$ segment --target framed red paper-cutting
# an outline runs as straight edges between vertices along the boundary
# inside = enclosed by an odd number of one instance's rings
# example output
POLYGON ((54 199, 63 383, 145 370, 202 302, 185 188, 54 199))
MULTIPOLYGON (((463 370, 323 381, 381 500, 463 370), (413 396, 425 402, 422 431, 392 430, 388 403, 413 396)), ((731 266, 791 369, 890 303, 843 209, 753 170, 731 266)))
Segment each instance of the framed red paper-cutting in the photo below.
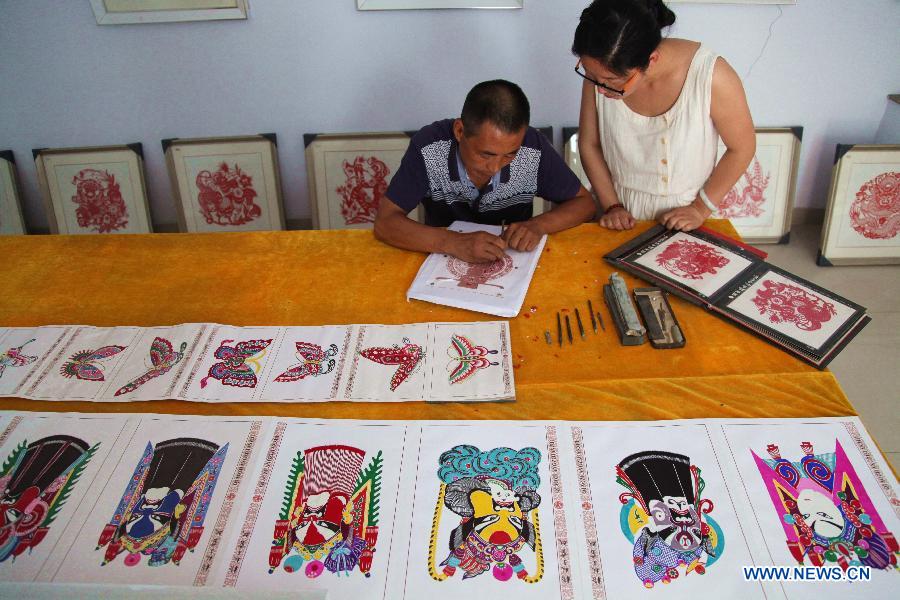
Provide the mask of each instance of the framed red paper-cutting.
POLYGON ((837 145, 818 261, 819 266, 877 264, 900 264, 900 145, 837 145))

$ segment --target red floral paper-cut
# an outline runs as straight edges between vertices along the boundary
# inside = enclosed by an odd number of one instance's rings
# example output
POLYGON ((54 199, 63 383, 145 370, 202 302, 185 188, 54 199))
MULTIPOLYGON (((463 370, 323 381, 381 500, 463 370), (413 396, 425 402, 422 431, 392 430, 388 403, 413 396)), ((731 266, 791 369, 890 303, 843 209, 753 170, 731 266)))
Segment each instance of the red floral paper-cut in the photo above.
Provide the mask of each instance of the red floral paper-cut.
POLYGON ((718 270, 729 264, 730 260, 722 254, 713 246, 690 240, 676 240, 665 248, 656 258, 656 263, 674 275, 689 279, 701 279, 707 275, 714 275, 718 270))
POLYGON ((896 237, 900 231, 900 172, 885 172, 868 181, 861 186, 850 208, 850 218, 853 229, 865 237, 871 239, 890 239, 896 237))
POLYGON ((215 172, 204 170, 197 174, 196 183, 199 190, 198 199, 201 214, 208 224, 227 226, 243 225, 261 216, 263 210, 253 201, 258 195, 253 186, 252 178, 235 163, 233 169, 223 161, 215 172))
POLYGON ((75 195, 70 199, 79 206, 76 210, 76 217, 78 225, 83 228, 93 229, 99 233, 108 233, 126 227, 128 223, 127 207, 121 193, 119 185, 116 181, 114 175, 106 171, 88 168, 82 170, 73 178, 72 182, 76 189, 75 195))
POLYGON ((772 323, 793 323, 798 328, 805 331, 815 331, 820 329, 822 325, 836 315, 836 310, 834 304, 798 286, 768 280, 764 280, 752 300, 759 310, 760 315, 768 316, 772 323))
POLYGON ((736 187, 731 189, 720 203, 718 211, 721 218, 742 218, 757 217, 763 214, 764 194, 769 182, 770 174, 763 175, 761 166, 758 159, 754 156, 752 169, 745 172, 743 177, 746 182, 739 195, 736 187))
POLYGON ((344 160, 343 169, 346 176, 346 182, 335 189, 342 197, 340 210, 346 225, 374 223, 376 213, 379 205, 386 192, 388 186, 387 180, 390 170, 385 163, 376 157, 357 156, 352 162, 344 160))

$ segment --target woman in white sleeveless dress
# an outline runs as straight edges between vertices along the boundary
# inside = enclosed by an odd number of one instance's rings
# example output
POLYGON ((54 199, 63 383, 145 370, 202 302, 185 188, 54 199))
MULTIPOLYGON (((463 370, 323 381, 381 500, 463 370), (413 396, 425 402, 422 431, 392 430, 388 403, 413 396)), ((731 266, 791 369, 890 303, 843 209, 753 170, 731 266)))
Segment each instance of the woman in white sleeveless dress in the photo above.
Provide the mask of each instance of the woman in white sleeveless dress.
POLYGON ((571 51, 580 58, 575 70, 584 78, 579 125, 579 152, 583 167, 604 212, 599 221, 603 227, 620 230, 633 228, 635 220, 657 219, 668 228, 686 231, 699 227, 742 175, 755 154, 755 132, 741 81, 730 65, 701 44, 689 40, 662 38, 661 30, 675 22, 675 14, 660 0, 596 0, 582 13, 571 51), (716 161, 719 137, 727 149, 720 160, 716 161))

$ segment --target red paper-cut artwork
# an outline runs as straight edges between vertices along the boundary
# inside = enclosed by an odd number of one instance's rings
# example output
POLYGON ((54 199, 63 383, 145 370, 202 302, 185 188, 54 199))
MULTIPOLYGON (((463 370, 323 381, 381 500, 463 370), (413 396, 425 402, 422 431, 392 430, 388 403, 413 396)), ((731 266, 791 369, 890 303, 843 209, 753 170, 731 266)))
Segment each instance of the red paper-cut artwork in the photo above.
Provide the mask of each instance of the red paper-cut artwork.
POLYGON ((890 239, 896 237, 900 231, 900 172, 885 172, 864 183, 857 192, 855 199, 850 206, 850 218, 853 229, 865 237, 871 239, 890 239))
POLYGON ((397 387, 407 379, 418 367, 424 355, 422 347, 413 343, 407 338, 403 338, 403 347, 395 344, 391 347, 372 347, 361 350, 360 354, 368 360, 384 365, 393 366, 398 366, 391 379, 390 386, 391 391, 395 391, 397 387))
POLYGON ((833 304, 816 295, 809 292, 798 286, 766 280, 757 291, 755 296, 752 300, 759 310, 761 315, 767 315, 772 323, 793 323, 800 329, 806 331, 814 331, 820 329, 822 325, 836 315, 836 310, 833 304))
POLYGON ((342 198, 340 209, 346 225, 374 223, 376 211, 388 187, 387 180, 390 170, 386 164, 376 157, 357 156, 352 162, 345 160, 342 165, 347 181, 336 189, 342 198))
MULTIPOLYGON (((488 263, 470 263, 454 257, 448 257, 447 268, 450 273, 457 282, 457 287, 476 289, 482 285, 494 286, 503 290, 503 286, 487 283, 491 280, 502 277, 513 270, 513 259, 506 253, 502 258, 488 263)), ((437 278, 441 280, 446 278, 437 278)))
POLYGON ((689 279, 702 279, 706 274, 714 275, 720 269, 726 266, 731 261, 712 246, 689 240, 677 240, 665 248, 656 258, 657 263, 672 274, 689 279))
POLYGON ((76 189, 75 194, 71 200, 79 207, 75 209, 77 222, 80 227, 92 229, 100 233, 108 233, 126 227, 128 223, 127 208, 119 187, 114 175, 106 171, 88 168, 82 170, 74 177, 72 182, 76 189))
POLYGON ((764 194, 769 182, 770 174, 763 175, 762 168, 757 158, 754 157, 752 169, 745 172, 743 177, 745 184, 739 194, 736 187, 731 189, 722 200, 719 206, 719 217, 724 218, 758 217, 763 214, 764 194))
POLYGON ((223 161, 215 172, 204 170, 197 174, 196 183, 199 190, 198 199, 201 213, 207 223, 225 226, 243 225, 261 216, 263 210, 253 201, 258 195, 253 186, 252 177, 244 172, 236 162, 233 168, 223 161))

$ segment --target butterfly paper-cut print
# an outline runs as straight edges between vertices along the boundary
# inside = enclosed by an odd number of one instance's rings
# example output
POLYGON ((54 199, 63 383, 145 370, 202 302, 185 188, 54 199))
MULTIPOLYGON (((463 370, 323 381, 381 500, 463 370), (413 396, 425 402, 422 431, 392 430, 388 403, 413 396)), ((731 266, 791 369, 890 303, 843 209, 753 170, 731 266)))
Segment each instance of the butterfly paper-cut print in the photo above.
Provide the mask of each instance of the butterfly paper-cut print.
POLYGON ((385 365, 399 365, 391 379, 389 390, 393 391, 415 371, 424 355, 421 346, 414 344, 407 338, 403 338, 403 346, 394 345, 390 348, 382 347, 373 347, 359 351, 362 356, 374 362, 385 365))
POLYGON ((214 357, 221 360, 210 367, 208 375, 201 380, 200 387, 204 389, 210 377, 221 381, 222 385, 253 388, 258 384, 256 375, 261 368, 259 363, 273 339, 266 340, 251 340, 240 342, 233 346, 228 346, 235 340, 223 340, 215 352, 214 357))
POLYGON ((0 378, 7 366, 18 367, 24 366, 33 363, 37 358, 37 356, 30 356, 22 353, 22 349, 28 344, 35 341, 35 339, 31 339, 17 347, 11 347, 0 355, 0 378))
POLYGON ((107 345, 94 350, 86 350, 78 352, 71 356, 69 360, 63 364, 60 370, 61 375, 68 378, 74 377, 81 380, 96 381, 105 381, 104 375, 100 365, 93 364, 99 361, 104 360, 117 354, 126 348, 125 346, 113 345, 107 345))
POLYGON ((292 382, 304 379, 309 376, 323 375, 331 372, 335 365, 335 361, 332 357, 336 356, 338 349, 337 345, 331 344, 327 350, 316 344, 301 341, 295 343, 297 357, 300 361, 275 378, 275 382, 292 382))
POLYGON ((455 334, 451 338, 451 344, 448 350, 451 360, 448 366, 450 370, 449 379, 450 384, 457 384, 471 376, 480 369, 498 365, 498 362, 491 362, 486 356, 490 354, 498 354, 498 350, 489 350, 483 346, 475 346, 470 340, 463 336, 455 334))
POLYGON ((148 381, 165 374, 175 366, 183 357, 188 342, 183 342, 180 346, 179 351, 175 352, 170 341, 161 337, 155 337, 150 347, 149 353, 152 367, 143 374, 125 385, 115 392, 114 396, 118 396, 124 394, 134 391, 148 381))

